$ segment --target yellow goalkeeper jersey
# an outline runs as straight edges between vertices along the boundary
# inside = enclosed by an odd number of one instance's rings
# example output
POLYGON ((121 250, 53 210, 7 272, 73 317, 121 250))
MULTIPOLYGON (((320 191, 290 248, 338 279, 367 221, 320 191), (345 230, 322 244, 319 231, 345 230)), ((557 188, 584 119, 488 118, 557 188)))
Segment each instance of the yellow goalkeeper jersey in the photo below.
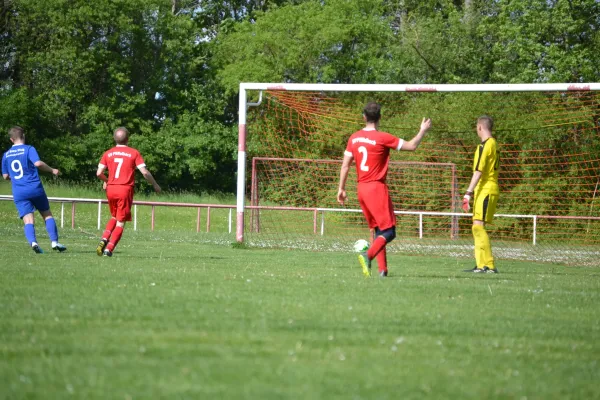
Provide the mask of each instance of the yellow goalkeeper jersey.
POLYGON ((495 138, 491 137, 480 144, 475 151, 473 167, 473 171, 480 171, 482 175, 475 189, 475 193, 485 190, 486 193, 491 194, 499 194, 498 178, 499 168, 499 153, 497 149, 497 143, 495 138))

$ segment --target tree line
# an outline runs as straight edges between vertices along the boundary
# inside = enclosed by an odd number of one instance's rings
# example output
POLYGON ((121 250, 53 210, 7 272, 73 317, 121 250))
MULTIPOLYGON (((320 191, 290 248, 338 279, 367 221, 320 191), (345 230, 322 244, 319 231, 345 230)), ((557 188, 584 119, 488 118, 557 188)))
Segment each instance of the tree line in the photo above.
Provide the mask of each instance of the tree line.
MULTIPOLYGON (((112 143, 112 129, 123 124, 132 132, 131 144, 140 150, 162 186, 175 190, 234 192, 237 148, 237 91, 240 82, 394 83, 503 83, 592 82, 600 77, 600 2, 593 0, 395 0, 237 0, 225 1, 203 0, 3 0, 0 11, 0 129, 4 132, 14 124, 26 128, 28 142, 36 146, 46 161, 61 168, 67 180, 92 182, 99 157, 112 143)), ((10 144, 3 140, 3 152, 10 144)))

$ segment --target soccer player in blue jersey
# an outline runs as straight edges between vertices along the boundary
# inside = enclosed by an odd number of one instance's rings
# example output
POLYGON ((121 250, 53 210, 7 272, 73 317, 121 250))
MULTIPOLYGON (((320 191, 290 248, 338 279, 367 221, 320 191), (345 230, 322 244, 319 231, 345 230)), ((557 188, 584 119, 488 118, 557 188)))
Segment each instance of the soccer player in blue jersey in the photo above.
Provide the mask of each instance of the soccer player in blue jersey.
POLYGON ((37 242, 34 225, 34 213, 37 208, 45 221, 46 229, 51 240, 51 248, 62 253, 67 248, 58 242, 58 229, 50 209, 49 202, 38 174, 38 169, 51 173, 56 176, 60 173, 58 169, 53 169, 41 160, 35 148, 25 144, 25 133, 21 127, 15 126, 9 129, 9 138, 13 145, 2 157, 2 175, 5 180, 11 180, 13 199, 20 217, 24 223, 25 236, 35 253, 44 253, 37 242))

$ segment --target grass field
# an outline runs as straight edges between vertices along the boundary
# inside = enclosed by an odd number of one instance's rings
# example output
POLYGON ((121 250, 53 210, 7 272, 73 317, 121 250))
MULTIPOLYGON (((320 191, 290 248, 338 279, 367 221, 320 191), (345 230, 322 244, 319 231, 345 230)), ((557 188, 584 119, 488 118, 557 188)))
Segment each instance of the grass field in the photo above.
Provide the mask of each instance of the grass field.
MULTIPOLYGON (((64 229, 61 240, 70 247, 67 253, 36 255, 28 249, 20 230, 3 218, 0 228, 0 399, 132 399, 153 398, 176 399, 270 399, 293 398, 328 399, 401 399, 439 398, 458 399, 600 399, 600 272, 595 268, 581 268, 503 261, 500 274, 483 276, 460 273, 471 264, 470 260, 390 255, 391 277, 363 279, 353 253, 245 249, 235 249, 230 246, 202 244, 205 234, 192 235, 127 231, 113 258, 100 258, 95 255, 96 236, 64 229)), ((39 241, 48 248, 46 234, 38 228, 39 241)))

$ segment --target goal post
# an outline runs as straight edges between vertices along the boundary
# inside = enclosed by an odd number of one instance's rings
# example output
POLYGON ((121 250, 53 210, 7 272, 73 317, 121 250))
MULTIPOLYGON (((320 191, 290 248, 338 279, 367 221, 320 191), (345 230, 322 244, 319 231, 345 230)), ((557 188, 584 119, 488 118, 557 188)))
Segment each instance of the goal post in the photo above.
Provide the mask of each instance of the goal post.
MULTIPOLYGON (((388 185, 411 183, 412 188, 398 188, 394 201, 399 218, 399 226, 409 238, 415 235, 436 240, 442 232, 453 231, 452 237, 469 238, 471 219, 457 208, 456 199, 468 185, 472 160, 477 141, 474 126, 477 117, 485 113, 493 116, 501 153, 501 198, 493 234, 493 241, 502 240, 511 243, 533 245, 540 254, 540 244, 556 241, 555 248, 567 242, 576 245, 600 246, 600 209, 598 187, 600 180, 600 83, 426 85, 241 83, 239 104, 236 241, 243 242, 256 233, 257 216, 271 213, 274 223, 287 224, 289 229, 306 225, 306 232, 313 233, 318 222, 328 238, 338 234, 340 242, 348 242, 361 231, 328 231, 332 219, 338 227, 354 218, 356 226, 362 223, 361 214, 347 209, 354 217, 337 215, 335 200, 339 168, 325 169, 324 165, 339 166, 347 137, 362 126, 360 112, 367 99, 382 103, 381 129, 409 140, 417 133, 421 117, 432 117, 433 128, 416 153, 403 152, 392 155, 391 164, 406 162, 412 169, 410 177, 407 169, 394 171, 391 165, 388 185), (295 159, 295 164, 273 166, 272 177, 266 179, 270 201, 258 203, 255 171, 251 170, 254 159, 295 159), (440 169, 443 164, 453 165, 455 183, 454 206, 435 199, 436 191, 444 191, 451 179, 448 170, 440 169), (417 174, 419 162, 434 166, 428 174, 423 170, 417 174), (299 166, 303 163, 312 164, 312 170, 299 166), (288 218, 298 210, 300 219, 288 218), (307 201, 298 201, 304 195, 307 201)), ((266 242, 274 244, 280 239, 292 243, 295 239, 285 236, 285 227, 266 242)), ((353 178, 348 178, 348 193, 352 196, 353 178)), ((261 230, 262 238, 266 238, 268 230, 261 230)))

